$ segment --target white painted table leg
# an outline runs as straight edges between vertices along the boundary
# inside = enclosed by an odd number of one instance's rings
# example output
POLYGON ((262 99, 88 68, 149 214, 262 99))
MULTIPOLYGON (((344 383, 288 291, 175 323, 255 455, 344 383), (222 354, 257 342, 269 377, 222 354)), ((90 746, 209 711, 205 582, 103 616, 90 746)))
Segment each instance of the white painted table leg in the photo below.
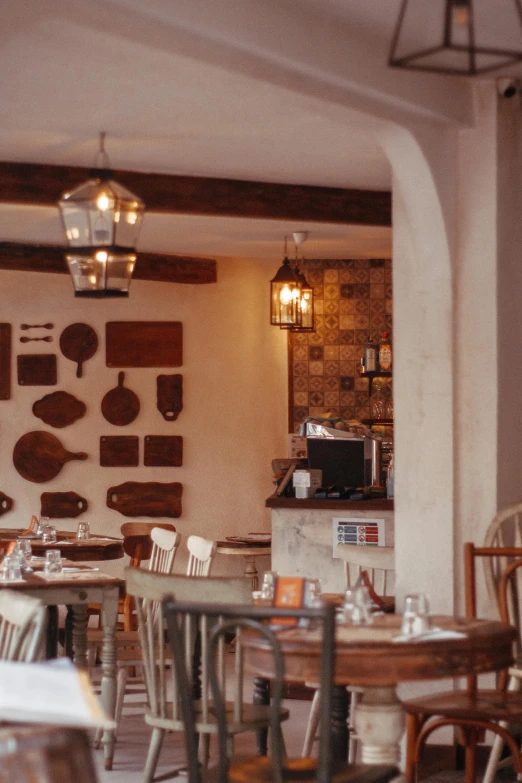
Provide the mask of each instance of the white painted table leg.
POLYGON ((85 668, 87 665, 87 635, 88 613, 88 605, 86 604, 76 604, 72 605, 73 619, 73 627, 72 634, 74 657, 74 662, 78 667, 85 668))
POLYGON ((405 715, 403 707, 397 696, 395 686, 387 687, 365 687, 362 697, 355 711, 355 723, 356 731, 362 745, 362 762, 369 764, 383 764, 398 765, 400 758, 400 743, 405 727, 405 715))
MULTIPOLYGON (((101 618, 103 630, 103 643, 101 657, 102 665, 101 698, 102 704, 106 713, 109 717, 114 718, 116 703, 116 656, 115 633, 118 611, 119 588, 110 588, 105 590, 102 603, 101 618)), ((106 770, 111 770, 113 761, 115 739, 113 730, 105 730, 102 739, 104 750, 104 764, 106 770)))

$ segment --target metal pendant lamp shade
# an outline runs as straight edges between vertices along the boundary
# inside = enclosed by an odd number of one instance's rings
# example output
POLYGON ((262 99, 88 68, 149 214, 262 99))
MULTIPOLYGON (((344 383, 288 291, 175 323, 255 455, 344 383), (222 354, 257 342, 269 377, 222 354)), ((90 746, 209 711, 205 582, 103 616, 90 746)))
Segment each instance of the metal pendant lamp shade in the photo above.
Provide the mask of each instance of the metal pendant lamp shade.
MULTIPOLYGON (((94 297, 127 296, 136 260, 136 247, 145 209, 143 201, 129 190, 112 179, 112 171, 108 168, 98 168, 91 171, 91 178, 73 190, 62 195, 59 205, 69 249, 65 256, 73 279, 76 296, 94 297)), ((103 133, 100 152, 106 158, 103 148, 103 133)))
POLYGON ((403 0, 390 49, 389 65, 409 69, 468 76, 495 70, 522 60, 522 9, 521 0, 403 0))

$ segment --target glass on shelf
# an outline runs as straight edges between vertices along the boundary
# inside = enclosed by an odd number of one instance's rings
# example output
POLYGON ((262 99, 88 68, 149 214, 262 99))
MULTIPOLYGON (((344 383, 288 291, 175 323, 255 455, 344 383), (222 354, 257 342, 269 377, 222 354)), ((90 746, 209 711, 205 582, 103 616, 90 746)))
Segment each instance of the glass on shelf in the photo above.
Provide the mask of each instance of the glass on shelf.
POLYGON ((386 418, 386 398, 383 392, 383 383, 379 378, 374 381, 372 394, 370 398, 370 418, 379 420, 386 418))

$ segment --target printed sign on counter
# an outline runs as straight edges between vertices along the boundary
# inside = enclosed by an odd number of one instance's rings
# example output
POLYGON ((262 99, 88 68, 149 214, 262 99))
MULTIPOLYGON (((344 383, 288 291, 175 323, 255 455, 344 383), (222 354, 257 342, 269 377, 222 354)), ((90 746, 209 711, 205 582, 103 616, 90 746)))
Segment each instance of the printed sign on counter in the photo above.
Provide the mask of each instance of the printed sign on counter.
POLYGON ((369 546, 385 546, 385 523, 384 519, 355 518, 345 517, 335 517, 332 522, 333 530, 333 557, 336 558, 336 549, 339 544, 345 544, 369 546))

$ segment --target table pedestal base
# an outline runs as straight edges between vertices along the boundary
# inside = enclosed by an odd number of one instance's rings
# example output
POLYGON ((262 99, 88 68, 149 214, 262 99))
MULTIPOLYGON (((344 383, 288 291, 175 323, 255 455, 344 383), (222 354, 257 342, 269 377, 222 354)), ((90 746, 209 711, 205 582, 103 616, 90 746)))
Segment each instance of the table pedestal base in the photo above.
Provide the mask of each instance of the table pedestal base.
POLYGON ((362 744, 362 762, 366 764, 383 764, 398 765, 400 758, 400 748, 399 744, 405 729, 405 715, 403 707, 397 696, 395 686, 387 687, 365 687, 360 703, 356 706, 355 717, 355 727, 362 744))

